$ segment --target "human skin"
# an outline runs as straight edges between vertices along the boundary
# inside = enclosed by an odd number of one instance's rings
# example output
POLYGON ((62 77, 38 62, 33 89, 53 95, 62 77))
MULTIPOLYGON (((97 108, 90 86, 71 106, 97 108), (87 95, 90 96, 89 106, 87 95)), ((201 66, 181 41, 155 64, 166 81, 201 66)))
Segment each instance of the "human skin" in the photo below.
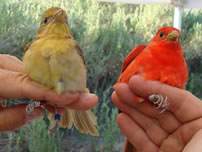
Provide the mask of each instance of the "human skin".
MULTIPOLYGON (((48 90, 43 88, 43 87, 29 79, 28 75, 24 71, 23 63, 17 58, 13 56, 2 54, 0 54, 0 100, 11 98, 12 99, 16 99, 27 98, 35 100, 43 101, 44 100, 49 102, 51 104, 45 106, 50 112, 55 113, 55 109, 52 105, 56 104, 60 107, 59 109, 59 113, 64 113, 64 107, 66 107, 77 110, 88 110, 92 108, 97 104, 98 100, 97 96, 93 94, 89 94, 73 93, 68 92, 61 95, 57 95, 53 90, 48 90)), ((25 124, 34 119, 36 119, 46 114, 42 108, 36 108, 32 115, 28 115, 25 110, 26 104, 21 104, 16 106, 4 107, 0 106, 0 132, 5 131, 13 130, 17 129, 21 127, 25 124)))
POLYGON ((117 117, 117 122, 120 128, 123 133, 133 145, 136 149, 137 152, 191 152, 195 152, 202 151, 202 144, 199 144, 199 141, 202 141, 202 104, 201 100, 191 94, 190 92, 166 85, 156 81, 144 81, 143 77, 137 76, 133 76, 130 80, 128 85, 126 84, 119 84, 114 92, 113 91, 112 97, 113 103, 122 111, 117 117), (160 109, 154 109, 151 103, 147 102, 139 103, 135 101, 136 96, 139 96, 145 98, 154 93, 163 95, 168 97, 169 106, 166 112, 160 113, 160 109))

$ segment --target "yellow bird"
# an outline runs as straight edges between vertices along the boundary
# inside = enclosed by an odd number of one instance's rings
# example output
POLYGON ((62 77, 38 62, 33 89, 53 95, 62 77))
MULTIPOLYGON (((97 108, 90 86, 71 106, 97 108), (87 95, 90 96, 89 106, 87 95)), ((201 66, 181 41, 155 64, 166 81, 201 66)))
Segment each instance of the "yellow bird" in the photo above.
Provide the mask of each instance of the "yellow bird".
MULTIPOLYGON (((24 66, 25 70, 31 79, 41 84, 46 88, 55 90, 57 94, 60 94, 67 91, 76 92, 86 92, 87 88, 86 87, 86 69, 85 60, 82 51, 77 43, 73 38, 72 34, 68 25, 67 15, 65 11, 60 8, 52 7, 45 11, 42 18, 39 29, 38 28, 36 39, 28 44, 25 48, 25 53, 23 59, 24 66)), ((73 124, 81 133, 90 134, 94 136, 98 136, 99 134, 96 127, 97 126, 96 117, 91 111, 82 111, 74 110, 66 108, 65 114, 62 114, 59 126, 65 128, 71 128, 73 124)), ((55 115, 50 113, 48 117, 53 121, 55 115)))

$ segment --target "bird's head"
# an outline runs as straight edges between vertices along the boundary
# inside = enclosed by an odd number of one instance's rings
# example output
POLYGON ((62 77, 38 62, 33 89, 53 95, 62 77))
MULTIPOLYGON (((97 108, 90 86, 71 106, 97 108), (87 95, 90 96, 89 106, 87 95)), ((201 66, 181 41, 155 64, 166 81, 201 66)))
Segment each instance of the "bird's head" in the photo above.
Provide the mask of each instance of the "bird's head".
POLYGON ((178 47, 180 44, 180 31, 177 29, 173 27, 164 27, 160 29, 159 29, 155 36, 154 37, 151 41, 150 43, 155 44, 157 44, 163 46, 163 45, 166 46, 178 47))
POLYGON ((65 36, 71 38, 72 38, 72 34, 69 28, 68 23, 68 17, 66 13, 63 9, 57 7, 53 7, 48 9, 44 12, 40 25, 40 26, 37 32, 37 37, 41 37, 49 35, 65 36))

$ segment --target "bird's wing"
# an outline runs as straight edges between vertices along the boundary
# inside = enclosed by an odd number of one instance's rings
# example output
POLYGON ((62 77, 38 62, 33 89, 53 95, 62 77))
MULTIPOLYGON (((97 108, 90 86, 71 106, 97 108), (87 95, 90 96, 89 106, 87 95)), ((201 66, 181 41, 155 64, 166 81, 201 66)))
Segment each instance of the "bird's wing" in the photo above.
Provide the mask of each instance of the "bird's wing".
POLYGON ((139 46, 135 46, 137 47, 133 49, 125 59, 122 66, 121 72, 122 74, 125 70, 134 59, 144 50, 145 47, 146 49, 146 45, 137 45, 139 46))
POLYGON ((24 49, 24 53, 27 51, 32 44, 32 43, 36 41, 37 40, 33 40, 27 44, 26 45, 24 49))
POLYGON ((121 81, 122 83, 125 82, 125 83, 128 82, 129 79, 133 73, 127 74, 129 73, 124 73, 124 72, 127 68, 132 62, 147 46, 145 45, 137 45, 139 46, 135 46, 137 47, 133 49, 126 58, 123 63, 120 76, 117 83, 113 86, 113 88, 117 88, 116 87, 121 81))
POLYGON ((76 49, 78 53, 81 57, 83 61, 83 62, 85 65, 86 66, 85 60, 82 49, 80 48, 78 44, 76 45, 76 49))

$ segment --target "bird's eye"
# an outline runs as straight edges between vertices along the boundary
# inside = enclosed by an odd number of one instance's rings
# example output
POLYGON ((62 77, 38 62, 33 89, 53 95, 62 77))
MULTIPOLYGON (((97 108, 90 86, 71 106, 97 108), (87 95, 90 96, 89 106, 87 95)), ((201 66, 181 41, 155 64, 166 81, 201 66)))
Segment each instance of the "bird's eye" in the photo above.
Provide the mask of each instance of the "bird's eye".
POLYGON ((159 36, 162 37, 164 36, 164 33, 162 32, 160 32, 159 36))
POLYGON ((44 22, 45 25, 48 21, 48 17, 45 17, 44 22))

